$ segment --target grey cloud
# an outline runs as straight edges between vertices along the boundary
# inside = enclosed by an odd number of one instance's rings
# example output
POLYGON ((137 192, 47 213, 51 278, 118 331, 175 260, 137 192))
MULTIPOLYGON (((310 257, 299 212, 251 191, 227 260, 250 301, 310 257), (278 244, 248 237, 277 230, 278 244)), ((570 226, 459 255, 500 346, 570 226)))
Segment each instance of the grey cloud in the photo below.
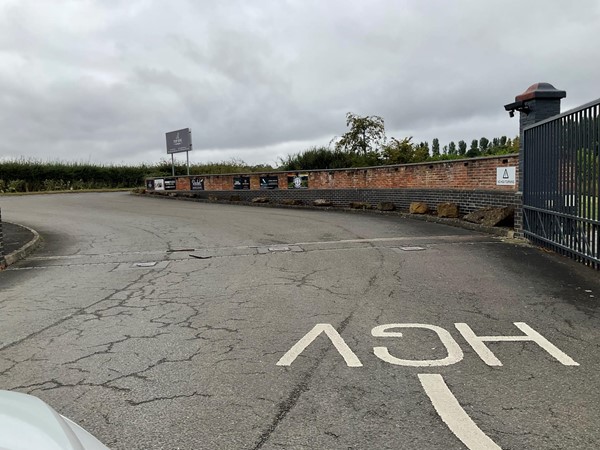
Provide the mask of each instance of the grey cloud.
POLYGON ((178 0, 171 2, 124 1, 64 3, 61 8, 30 0, 8 1, 0 10, 0 128, 4 137, 0 157, 15 156, 70 159, 74 154, 100 161, 144 161, 164 157, 165 131, 190 126, 194 134, 195 158, 225 159, 239 154, 250 163, 273 161, 283 152, 300 151, 304 145, 323 144, 345 131, 344 115, 347 111, 384 116, 389 136, 413 135, 417 140, 456 140, 516 133, 516 122, 508 118, 501 106, 536 81, 549 81, 569 93, 564 105, 575 106, 596 96, 600 64, 595 56, 596 31, 600 22, 600 8, 597 1, 562 2, 546 1, 401 1, 379 0, 370 2, 308 1, 215 2, 178 0))

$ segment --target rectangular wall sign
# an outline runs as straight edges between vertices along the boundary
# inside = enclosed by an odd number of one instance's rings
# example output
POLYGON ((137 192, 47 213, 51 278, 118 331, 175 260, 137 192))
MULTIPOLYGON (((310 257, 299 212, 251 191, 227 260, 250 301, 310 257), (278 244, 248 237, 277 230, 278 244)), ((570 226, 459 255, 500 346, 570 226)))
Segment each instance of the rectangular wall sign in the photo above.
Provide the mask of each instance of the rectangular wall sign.
POLYGON ((512 186, 516 185, 516 167, 497 167, 497 174, 496 185, 508 185, 512 186))
POLYGON ((234 177, 233 180, 233 189, 236 190, 249 190, 250 188, 250 177, 248 176, 241 176, 239 177, 234 177))

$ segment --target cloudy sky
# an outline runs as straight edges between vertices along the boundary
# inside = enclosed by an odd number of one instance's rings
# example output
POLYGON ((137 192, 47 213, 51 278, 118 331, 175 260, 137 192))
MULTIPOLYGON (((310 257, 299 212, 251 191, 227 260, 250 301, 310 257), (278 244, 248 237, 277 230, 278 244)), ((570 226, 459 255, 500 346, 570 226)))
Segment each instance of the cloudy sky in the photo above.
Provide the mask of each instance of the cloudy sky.
POLYGON ((278 157, 316 145, 327 145, 332 138, 345 132, 345 112, 384 117, 388 137, 413 136, 416 141, 439 139, 442 145, 455 140, 518 134, 518 118, 510 119, 502 108, 530 85, 543 80, 567 91, 563 111, 600 97, 599 0, 257 0, 0 0, 0 158, 24 158, 112 163, 157 162, 166 156, 164 132, 191 127, 195 150, 189 154, 192 162, 222 161, 237 157, 251 164, 277 163, 278 157))

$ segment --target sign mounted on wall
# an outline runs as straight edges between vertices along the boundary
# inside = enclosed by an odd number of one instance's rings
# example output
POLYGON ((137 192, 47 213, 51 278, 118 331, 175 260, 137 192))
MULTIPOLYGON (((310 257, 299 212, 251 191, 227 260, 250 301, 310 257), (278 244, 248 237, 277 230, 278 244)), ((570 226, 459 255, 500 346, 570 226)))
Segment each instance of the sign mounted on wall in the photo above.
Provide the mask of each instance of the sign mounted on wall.
POLYGON ((308 173, 297 173, 295 174, 288 174, 287 180, 288 182, 288 189, 308 189, 308 173))
POLYGON ((516 167, 497 167, 496 185, 505 185, 512 186, 516 185, 516 167))
POLYGON ((164 190, 176 190, 176 178, 165 178, 164 181, 164 190))
POLYGON ((250 177, 248 176, 241 176, 239 177, 234 177, 233 180, 233 189, 236 190, 249 190, 250 188, 250 177))
POLYGON ((195 177, 191 178, 191 190, 204 190, 204 179, 199 177, 195 177))
POLYGON ((278 177, 276 176, 271 175, 267 175, 265 176, 261 176, 260 179, 260 189, 264 190, 267 189, 271 190, 272 189, 278 189, 278 177))

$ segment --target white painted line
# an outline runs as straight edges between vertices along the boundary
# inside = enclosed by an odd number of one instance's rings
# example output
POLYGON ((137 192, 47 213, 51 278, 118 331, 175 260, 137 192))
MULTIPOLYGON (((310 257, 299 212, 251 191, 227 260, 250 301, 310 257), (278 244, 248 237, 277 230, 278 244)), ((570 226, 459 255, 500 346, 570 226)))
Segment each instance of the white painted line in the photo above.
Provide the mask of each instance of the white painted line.
POLYGON ((447 386, 442 376, 438 374, 419 374, 418 377, 426 393, 430 399, 435 409, 440 417, 448 427, 465 445, 469 450, 501 450, 501 448, 495 443, 477 426, 460 405, 457 400, 447 386))
POLYGON ((290 250, 291 249, 287 246, 281 246, 277 247, 270 247, 267 249, 271 252, 286 252, 290 250))
POLYGON ((156 266, 157 262, 143 262, 141 263, 137 263, 133 266, 140 267, 152 267, 156 266))
POLYGON ((455 326, 473 349, 486 364, 490 366, 502 366, 502 363, 483 342, 524 342, 531 341, 537 344, 562 364, 566 366, 579 366, 579 364, 559 349, 540 334, 534 330, 524 322, 515 322, 514 325, 526 334, 523 336, 477 336, 469 326, 465 323, 455 323, 455 326))
POLYGON ((317 324, 288 351, 281 358, 276 364, 279 366, 290 366, 295 359, 323 332, 327 335, 346 363, 350 367, 362 367, 362 364, 356 355, 345 342, 341 336, 331 324, 317 324))
POLYGON ((413 236, 391 237, 387 238, 371 238, 349 239, 326 241, 319 241, 299 242, 290 245, 308 245, 329 244, 352 243, 386 242, 403 241, 413 241, 417 239, 422 240, 426 239, 435 241, 439 240, 446 241, 448 240, 453 241, 470 241, 478 238, 471 235, 435 235, 431 236, 421 236, 417 237, 413 236))
MULTIPOLYGON (((99 263, 81 264, 77 264, 77 266, 94 265, 106 265, 117 264, 115 270, 141 270, 148 269, 152 270, 165 269, 169 265, 170 261, 158 261, 160 262, 140 263, 117 263, 113 262, 109 263, 99 263)), ((49 266, 52 267, 66 267, 64 266, 49 266)))
POLYGON ((411 247, 400 247, 401 250, 406 251, 421 251, 426 249, 423 247, 413 246, 411 247))

